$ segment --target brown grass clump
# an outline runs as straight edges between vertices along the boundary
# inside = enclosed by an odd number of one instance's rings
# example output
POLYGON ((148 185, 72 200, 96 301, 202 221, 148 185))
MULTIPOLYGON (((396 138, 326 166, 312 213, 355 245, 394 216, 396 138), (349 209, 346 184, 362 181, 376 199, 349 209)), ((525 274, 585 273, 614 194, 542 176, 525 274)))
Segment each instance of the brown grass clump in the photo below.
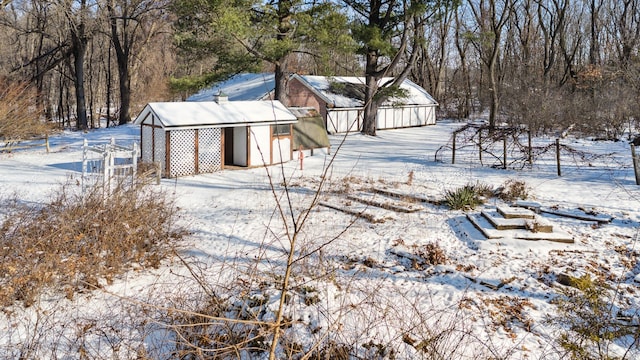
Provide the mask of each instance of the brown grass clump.
POLYGON ((135 263, 142 267, 156 267, 169 254, 172 242, 183 237, 187 233, 175 225, 176 209, 172 201, 164 193, 150 190, 144 185, 129 188, 119 187, 109 196, 105 196, 98 186, 84 196, 73 193, 71 185, 65 184, 54 196, 50 203, 35 206, 23 204, 15 198, 4 207, 8 213, 0 225, 0 286, 0 307, 9 306, 20 300, 26 306, 30 306, 45 289, 63 290, 68 298, 72 298, 76 292, 101 286, 104 282, 110 283, 114 277, 130 268, 135 263))

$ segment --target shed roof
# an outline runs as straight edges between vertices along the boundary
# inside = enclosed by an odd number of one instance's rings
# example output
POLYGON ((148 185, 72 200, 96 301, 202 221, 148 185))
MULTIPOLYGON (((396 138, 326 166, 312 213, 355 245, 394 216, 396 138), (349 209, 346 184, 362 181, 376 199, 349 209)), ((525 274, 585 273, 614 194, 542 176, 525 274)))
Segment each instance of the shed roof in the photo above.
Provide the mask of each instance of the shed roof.
POLYGON ((186 101, 211 101, 215 95, 222 93, 226 94, 230 101, 238 101, 259 100, 268 99, 270 92, 274 90, 275 86, 275 77, 273 73, 244 73, 236 75, 225 81, 217 83, 213 86, 204 89, 189 97, 186 101))
POLYGON ((194 127, 198 126, 221 127, 230 127, 257 124, 290 123, 296 122, 298 118, 278 101, 230 101, 219 104, 212 101, 204 102, 162 102, 148 103, 133 123, 141 124, 150 112, 155 114, 164 127, 194 127))

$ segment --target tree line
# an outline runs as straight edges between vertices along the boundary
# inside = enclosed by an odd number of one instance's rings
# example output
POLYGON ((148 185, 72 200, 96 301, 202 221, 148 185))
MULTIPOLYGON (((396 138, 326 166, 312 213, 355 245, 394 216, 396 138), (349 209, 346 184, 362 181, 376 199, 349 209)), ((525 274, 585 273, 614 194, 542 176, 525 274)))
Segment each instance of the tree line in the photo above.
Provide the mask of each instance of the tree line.
POLYGON ((99 118, 108 118, 108 124, 126 124, 148 101, 179 100, 206 86, 240 72, 267 71, 276 74, 275 97, 287 104, 287 82, 289 73, 360 76, 364 78, 364 133, 375 135, 375 111, 386 97, 399 94, 399 83, 408 78, 424 87, 440 104, 440 116, 461 119, 483 116, 492 128, 503 123, 528 126, 535 133, 572 129, 588 135, 618 139, 624 131, 635 132, 639 113, 640 77, 640 0, 268 0, 157 0, 2 0, 0 12, 0 77, 5 87, 30 84, 36 94, 34 107, 43 118, 80 129, 99 127, 99 118), (384 77, 392 77, 396 80, 381 84, 384 77))

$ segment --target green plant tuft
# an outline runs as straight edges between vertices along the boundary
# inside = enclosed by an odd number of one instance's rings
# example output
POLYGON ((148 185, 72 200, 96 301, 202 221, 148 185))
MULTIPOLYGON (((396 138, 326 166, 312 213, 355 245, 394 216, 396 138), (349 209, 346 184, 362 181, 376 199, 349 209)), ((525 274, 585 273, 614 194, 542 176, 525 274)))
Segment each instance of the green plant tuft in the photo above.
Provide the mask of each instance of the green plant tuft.
POLYGON ((445 201, 446 205, 452 209, 457 210, 461 210, 472 209, 479 205, 483 204, 483 199, 477 186, 468 184, 460 188, 453 190, 448 190, 445 195, 445 201))

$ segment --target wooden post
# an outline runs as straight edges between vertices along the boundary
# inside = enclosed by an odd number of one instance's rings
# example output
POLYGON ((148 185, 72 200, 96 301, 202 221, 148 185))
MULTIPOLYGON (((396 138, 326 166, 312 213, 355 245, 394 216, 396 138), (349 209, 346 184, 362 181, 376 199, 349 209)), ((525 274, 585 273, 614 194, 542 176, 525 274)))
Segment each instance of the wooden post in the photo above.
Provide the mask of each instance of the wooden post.
POLYGON ((560 143, 559 139, 556 139, 556 152, 557 170, 557 174, 560 178, 561 174, 561 170, 560 155, 560 143))
POLYGON ((456 144, 456 132, 453 132, 452 150, 452 164, 455 164, 455 160, 456 144))
POLYGON ((631 144, 631 151, 633 164, 635 177, 636 181, 636 185, 640 185, 640 163, 639 165, 640 160, 636 154, 635 144, 631 144))
POLYGON ((299 155, 300 166, 300 170, 303 170, 303 163, 304 155, 302 145, 299 145, 298 153, 299 155))
POLYGON ((531 129, 529 126, 528 133, 528 159, 529 165, 532 165, 533 160, 532 149, 532 136, 531 129))
POLYGON ((45 134, 45 140, 46 152, 49 153, 50 151, 49 138, 48 134, 45 134))
POLYGON ((137 142, 134 142, 133 144, 131 157, 132 155, 132 167, 133 165, 132 172, 132 177, 134 182, 136 181, 137 177, 137 169, 138 165, 137 163, 139 154, 139 150, 137 142))
POLYGON ((480 128, 478 133, 479 135, 479 159, 481 166, 482 164, 482 128, 480 128))
POLYGON ((506 169, 507 169, 507 137, 505 133, 503 136, 503 155, 504 159, 503 168, 506 169))

